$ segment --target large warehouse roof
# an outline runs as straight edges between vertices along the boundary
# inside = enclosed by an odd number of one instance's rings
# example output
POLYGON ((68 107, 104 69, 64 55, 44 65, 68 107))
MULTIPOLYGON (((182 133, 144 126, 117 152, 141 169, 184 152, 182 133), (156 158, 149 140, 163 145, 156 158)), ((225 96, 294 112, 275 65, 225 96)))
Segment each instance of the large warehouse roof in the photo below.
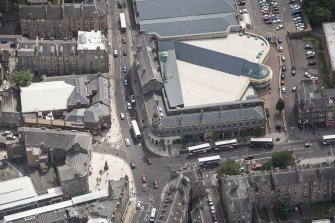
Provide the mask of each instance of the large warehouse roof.
POLYGON ((323 28, 325 36, 326 45, 327 45, 329 57, 330 63, 330 65, 333 72, 335 69, 335 42, 334 38, 335 34, 335 22, 331 22, 333 23, 323 23, 323 28))
POLYGON ((63 81, 55 81, 51 82, 46 82, 34 83, 27 87, 21 87, 21 96, 22 112, 25 113, 40 111, 45 111, 62 110, 67 109, 67 101, 75 87, 75 86, 68 84, 63 81))
POLYGON ((138 21, 140 25, 140 29, 149 33, 155 33, 162 38, 167 37, 184 36, 209 33, 221 32, 226 31, 229 26, 238 25, 236 9, 234 5, 236 1, 232 0, 171 0, 167 1, 163 0, 135 0, 138 17, 138 21))

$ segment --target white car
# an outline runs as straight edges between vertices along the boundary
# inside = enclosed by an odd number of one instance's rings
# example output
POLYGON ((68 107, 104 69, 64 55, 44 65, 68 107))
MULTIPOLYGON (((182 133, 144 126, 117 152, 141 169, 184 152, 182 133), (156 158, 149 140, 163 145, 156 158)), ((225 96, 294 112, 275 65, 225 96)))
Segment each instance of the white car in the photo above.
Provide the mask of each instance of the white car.
POLYGON ((239 11, 240 14, 244 14, 248 13, 248 10, 245 8, 241 9, 239 11))
POLYGON ((297 88, 295 85, 292 89, 292 92, 296 92, 297 88))
POLYGON ((310 79, 313 80, 318 80, 318 78, 314 76, 311 76, 310 79))
POLYGON ((283 85, 281 89, 282 93, 286 93, 286 87, 284 86, 283 85))
POLYGON ((287 61, 286 60, 285 56, 281 56, 281 61, 283 62, 287 61))
POLYGON ((129 102, 127 102, 127 109, 130 110, 132 109, 131 103, 129 102))
POLYGON ((211 213, 214 214, 215 213, 215 209, 214 206, 210 206, 211 213))
POLYGON ((125 119, 125 114, 124 113, 120 113, 120 119, 123 120, 125 119))
POLYGON ((125 141, 126 146, 130 146, 130 142, 129 138, 126 138, 125 141))
POLYGON ((304 75, 305 77, 310 78, 311 78, 311 74, 310 74, 307 72, 305 72, 304 75))
POLYGON ((276 28, 276 30, 278 30, 283 29, 284 25, 283 24, 279 24, 276 28))
POLYGON ((114 57, 117 57, 118 56, 118 52, 119 51, 115 50, 113 52, 114 57))
POLYGON ((131 103, 134 103, 132 104, 136 103, 135 96, 133 95, 130 96, 131 103))
POLYGON ((278 49, 279 52, 283 52, 283 47, 281 46, 279 46, 278 49))

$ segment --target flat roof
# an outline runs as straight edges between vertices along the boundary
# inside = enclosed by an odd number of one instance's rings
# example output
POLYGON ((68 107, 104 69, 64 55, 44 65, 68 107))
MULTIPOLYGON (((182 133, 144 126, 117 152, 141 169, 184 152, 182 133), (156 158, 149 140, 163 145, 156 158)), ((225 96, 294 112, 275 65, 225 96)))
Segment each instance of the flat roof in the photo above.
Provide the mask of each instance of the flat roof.
POLYGON ((100 32, 102 31, 96 31, 92 30, 91 32, 82 31, 78 31, 78 41, 77 50, 97 50, 98 47, 101 50, 105 50, 106 48, 106 41, 107 43, 106 37, 100 32))
POLYGON ((171 0, 167 1, 163 0, 135 0, 138 17, 138 22, 140 25, 140 29, 150 34, 156 33, 161 38, 181 36, 185 36, 209 33, 223 32, 226 31, 229 26, 238 25, 237 14, 234 0, 209 0, 205 1, 201 0, 171 0))
POLYGON ((21 87, 21 98, 22 112, 25 113, 40 111, 44 111, 61 110, 67 109, 67 101, 71 94, 75 88, 75 86, 65 83, 65 81, 54 81, 50 82, 33 83, 27 87, 21 87))
POLYGON ((245 35, 241 36, 237 33, 231 33, 225 38, 216 38, 208 39, 194 40, 182 41, 182 42, 195 46, 217 52, 240 58, 255 63, 260 63, 260 58, 257 58, 257 55, 261 52, 266 50, 267 46, 263 39, 256 37, 245 35))
POLYGON ((249 78, 242 76, 237 76, 204 67, 181 61, 177 61, 179 76, 181 87, 182 95, 184 102, 184 107, 195 106, 199 106, 205 104, 212 104, 225 102, 232 101, 236 101, 241 99, 248 86, 250 82, 249 78))
POLYGON ((323 28, 325 36, 325 40, 327 45, 329 58, 330 58, 330 64, 333 72, 335 69, 335 38, 334 40, 335 32, 335 22, 330 22, 332 23, 323 23, 323 28))
POLYGON ((11 180, 0 182, 0 205, 3 205, 22 200, 38 196, 31 180, 29 177, 19 177, 21 178, 16 178, 11 180))

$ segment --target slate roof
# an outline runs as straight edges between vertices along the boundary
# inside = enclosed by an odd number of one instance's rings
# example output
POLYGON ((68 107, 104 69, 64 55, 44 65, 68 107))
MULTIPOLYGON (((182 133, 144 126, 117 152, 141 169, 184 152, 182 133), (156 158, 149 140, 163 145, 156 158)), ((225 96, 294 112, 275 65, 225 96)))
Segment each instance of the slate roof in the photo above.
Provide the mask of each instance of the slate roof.
POLYGON ((49 129, 44 130, 39 128, 21 127, 23 128, 19 128, 19 131, 22 131, 24 135, 26 147, 35 147, 40 148, 42 144, 44 148, 49 148, 70 150, 74 144, 78 143, 82 149, 88 150, 90 143, 91 136, 88 133, 82 132, 61 131, 49 129))
POLYGON ((84 122, 88 122, 93 123, 99 122, 100 118, 106 116, 107 116, 110 114, 109 111, 109 106, 108 106, 104 104, 97 103, 88 108, 84 113, 84 122))
POLYGON ((276 186, 289 185, 293 185, 298 183, 298 176, 296 171, 288 171, 290 172, 285 172, 273 173, 274 183, 276 186))
POLYGON ((234 5, 236 1, 230 0, 209 0, 205 1, 199 0, 169 0, 171 1, 157 0, 153 1, 149 0, 135 0, 136 8, 138 15, 138 21, 140 25, 140 29, 149 33, 155 33, 162 38, 166 37, 195 35, 198 34, 220 32, 226 31, 229 26, 234 25, 238 25, 236 9, 234 5))
POLYGON ((85 85, 86 78, 84 77, 75 77, 71 78, 67 78, 66 77, 65 82, 74 86, 76 87, 70 96, 67 101, 68 106, 74 106, 78 104, 79 103, 83 106, 88 106, 90 103, 89 99, 87 97, 86 83, 85 85))

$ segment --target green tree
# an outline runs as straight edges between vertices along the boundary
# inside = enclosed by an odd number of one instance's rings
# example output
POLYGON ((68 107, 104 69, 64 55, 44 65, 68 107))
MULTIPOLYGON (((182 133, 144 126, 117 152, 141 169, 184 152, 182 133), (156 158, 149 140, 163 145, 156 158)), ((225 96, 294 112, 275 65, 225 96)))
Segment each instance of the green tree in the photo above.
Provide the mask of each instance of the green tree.
POLYGON ((281 98, 279 98, 276 105, 276 108, 279 112, 280 113, 284 110, 285 106, 285 103, 283 99, 281 98))
POLYGON ((34 74, 29 71, 25 70, 23 71, 16 71, 12 73, 12 78, 16 85, 16 86, 20 87, 24 87, 29 86, 32 82, 34 74))
POLYGON ((277 208, 279 215, 282 218, 286 218, 288 215, 290 211, 291 205, 290 206, 290 201, 286 199, 287 200, 280 201, 277 208))
POLYGON ((305 13, 307 16, 311 24, 316 25, 320 25, 324 22, 328 22, 334 20, 335 16, 335 13, 333 13, 335 10, 335 0, 305 0, 307 1, 303 1, 303 6, 305 13))
POLYGON ((218 140, 220 136, 218 132, 214 131, 212 133, 212 139, 213 141, 217 141, 218 140))
POLYGON ((272 155, 272 161, 273 167, 285 168, 294 164, 294 157, 293 157, 291 152, 287 151, 282 151, 280 152, 274 152, 272 155))
POLYGON ((228 160, 228 161, 221 163, 222 164, 218 167, 217 172, 218 176, 221 177, 224 175, 236 175, 240 174, 239 167, 240 167, 238 163, 237 163, 233 160, 228 160))
POLYGON ((224 138, 231 138, 232 134, 231 131, 224 131, 224 138))
POLYGON ((186 145, 186 141, 184 136, 183 134, 180 138, 180 142, 184 148, 186 145))
POLYGON ((199 144, 200 138, 198 134, 194 134, 193 133, 192 138, 193 143, 197 144, 198 142, 199 144))
POLYGON ((264 163, 263 164, 261 168, 261 170, 271 170, 273 167, 272 161, 270 160, 269 160, 264 163))

